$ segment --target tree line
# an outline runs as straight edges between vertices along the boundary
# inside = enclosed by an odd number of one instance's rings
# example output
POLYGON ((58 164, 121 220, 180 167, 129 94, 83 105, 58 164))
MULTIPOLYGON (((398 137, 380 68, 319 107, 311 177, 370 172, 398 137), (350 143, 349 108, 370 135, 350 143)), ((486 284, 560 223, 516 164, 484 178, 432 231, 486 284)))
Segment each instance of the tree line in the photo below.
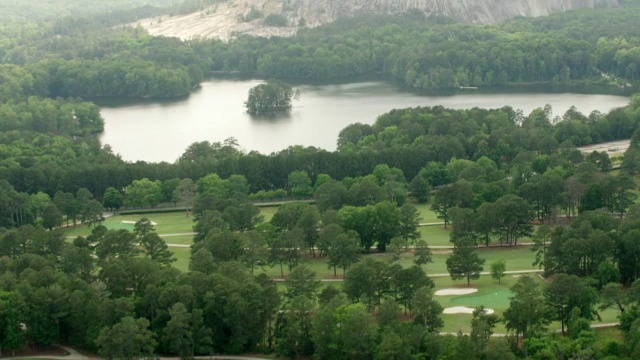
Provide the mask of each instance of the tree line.
MULTIPOLYGON (((59 114, 60 126, 47 122, 40 125, 35 121, 56 114, 54 107, 43 107, 54 102, 31 100, 29 105, 10 109, 38 112, 34 114, 20 113, 11 126, 22 130, 5 131, 1 137, 5 156, 0 172, 2 178, 7 179, 18 192, 36 193, 41 191, 53 196, 56 191, 74 192, 84 187, 100 199, 109 186, 121 190, 135 180, 146 178, 152 181, 190 178, 195 181, 213 172, 225 178, 235 174, 245 176, 251 191, 258 198, 279 197, 274 192, 286 188, 288 175, 295 171, 305 171, 313 182, 321 173, 337 179, 370 175, 378 164, 391 164, 401 170, 406 179, 412 180, 424 166, 436 172, 433 162, 443 166, 453 159, 476 161, 484 157, 482 161, 510 174, 517 169, 528 178, 535 172, 542 175, 547 169, 561 167, 566 174, 584 159, 575 147, 601 141, 629 138, 637 127, 639 119, 637 98, 633 97, 628 107, 602 114, 595 112, 586 116, 572 109, 556 121, 550 118, 550 108, 536 110, 526 116, 508 107, 490 110, 477 109, 453 110, 441 107, 395 110, 381 116, 374 125, 354 124, 342 129, 337 140, 339 150, 331 152, 311 147, 294 146, 271 154, 245 153, 234 138, 221 142, 200 142, 190 145, 176 163, 125 163, 112 153, 109 147, 102 147, 94 136, 74 137, 27 131, 35 125, 46 131, 68 131, 55 127, 70 127, 74 109, 78 119, 85 119, 85 126, 93 130, 72 130, 72 134, 96 132, 102 121, 95 118, 95 108, 88 107, 86 113, 80 113, 81 105, 64 105, 65 112, 59 114)), ((432 188, 457 181, 445 172, 439 171, 427 179, 432 188)), ((606 173, 612 163, 605 153, 588 155, 589 160, 606 173)), ((626 153, 623 165, 632 174, 638 171, 637 151, 626 153)))
MULTIPOLYGON (((584 211, 569 227, 539 228, 535 238, 541 240, 548 234, 549 245, 533 249, 542 253, 541 264, 556 274, 551 283, 545 286, 525 275, 516 281, 508 310, 500 317, 478 306, 473 313, 470 334, 441 336, 443 310, 434 297, 434 285, 421 266, 431 261, 428 246, 415 242, 414 265, 404 268, 395 261, 381 262, 368 257, 361 260, 357 231, 345 231, 346 220, 332 209, 321 212, 313 205, 294 202, 280 208, 269 223, 263 222, 258 210, 247 199, 238 176, 231 182, 212 175, 195 186, 201 192, 194 194, 195 236, 189 272, 181 273, 170 266, 174 258, 147 218, 136 222, 133 232, 107 229, 96 222, 90 236, 67 242, 61 231, 49 231, 29 225, 17 229, 0 231, 0 248, 4 261, 0 277, 3 330, 0 334, 5 352, 17 349, 26 343, 35 348, 62 342, 96 351, 106 358, 137 358, 155 354, 170 354, 185 358, 223 352, 274 351, 283 356, 314 355, 321 359, 350 358, 375 359, 416 356, 439 359, 457 355, 473 359, 504 357, 508 358, 567 357, 588 354, 595 357, 633 358, 637 352, 638 301, 636 280, 626 292, 620 285, 621 273, 634 256, 628 249, 622 252, 628 259, 608 258, 606 250, 618 245, 604 243, 592 253, 607 265, 584 259, 576 262, 575 270, 557 265, 559 259, 571 265, 572 256, 555 252, 570 250, 562 235, 574 231, 581 232, 573 248, 581 252, 589 242, 610 234, 624 242, 637 226, 637 215, 620 220, 607 211, 584 211), (345 269, 343 290, 322 286, 300 253, 314 249, 327 260, 327 267, 345 269), (589 325, 603 308, 619 307, 624 340, 599 340, 589 325), (284 292, 279 291, 272 279, 254 271, 270 263, 289 268, 284 292), (498 323, 502 321, 515 338, 490 338, 498 323), (557 319, 570 336, 566 337, 545 330, 548 325, 557 319), (582 271, 581 264, 593 264, 596 273, 582 271), (315 246, 308 239, 315 236, 315 246), (525 338, 520 347, 518 337, 525 338)), ((452 259, 476 246, 458 238, 452 259)), ((401 235, 391 245, 406 246, 401 235)), ((628 211, 635 214, 638 210, 637 204, 628 211)))
MULTIPOLYGON (((229 73, 287 80, 312 80, 327 81, 374 73, 401 85, 422 90, 456 88, 462 86, 498 86, 512 84, 591 84, 627 86, 627 81, 636 82, 640 75, 637 63, 638 35, 633 24, 640 6, 624 5, 617 9, 579 10, 542 19, 517 19, 498 26, 483 26, 459 24, 443 18, 425 18, 423 14, 414 12, 399 16, 361 17, 341 20, 318 28, 302 29, 295 37, 266 39, 241 36, 229 43, 202 39, 183 41, 174 38, 152 37, 142 29, 115 27, 113 23, 89 20, 82 17, 74 21, 22 23, 0 28, 0 63, 21 66, 46 87, 46 97, 184 97, 207 76, 216 73, 229 73), (585 25, 591 30, 587 35, 582 30, 585 25)), ((194 1, 196 7, 205 6, 202 1, 194 1)))

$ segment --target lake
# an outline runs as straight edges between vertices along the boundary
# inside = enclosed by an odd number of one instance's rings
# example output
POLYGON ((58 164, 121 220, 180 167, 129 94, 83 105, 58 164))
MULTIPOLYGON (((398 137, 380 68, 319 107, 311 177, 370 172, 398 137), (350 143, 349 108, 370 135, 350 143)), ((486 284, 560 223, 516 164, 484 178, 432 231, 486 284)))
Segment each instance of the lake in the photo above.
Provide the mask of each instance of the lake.
POLYGON ((554 115, 561 115, 573 105, 585 115, 596 109, 604 113, 614 108, 627 105, 629 98, 624 96, 565 93, 486 93, 475 90, 469 90, 448 96, 423 96, 401 90, 393 85, 381 82, 368 82, 338 85, 300 86, 301 96, 289 115, 271 119, 255 119, 245 113, 244 105, 250 88, 263 82, 259 80, 236 81, 230 80, 214 80, 203 83, 201 88, 185 99, 170 101, 143 101, 134 104, 102 105, 102 115, 105 120, 105 130, 101 138, 103 144, 107 144, 126 161, 174 162, 191 143, 199 141, 221 141, 234 136, 244 150, 268 153, 282 150, 292 145, 313 146, 335 151, 338 132, 348 125, 357 122, 373 124, 378 116, 393 109, 412 107, 441 105, 449 108, 462 109, 477 107, 484 108, 498 108, 508 105, 529 114, 533 109, 549 104, 553 107, 554 115))

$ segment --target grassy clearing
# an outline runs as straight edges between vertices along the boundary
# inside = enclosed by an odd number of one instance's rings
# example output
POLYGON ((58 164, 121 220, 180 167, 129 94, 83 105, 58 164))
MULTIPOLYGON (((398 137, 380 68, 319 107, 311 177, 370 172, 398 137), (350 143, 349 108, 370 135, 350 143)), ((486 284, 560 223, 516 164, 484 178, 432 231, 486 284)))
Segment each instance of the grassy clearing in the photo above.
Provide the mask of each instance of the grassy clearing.
MULTIPOLYGON (((528 270, 536 268, 532 264, 535 257, 528 247, 526 248, 499 248, 479 249, 479 254, 481 258, 485 259, 484 271, 489 271, 489 265, 493 262, 499 259, 504 259, 506 263, 506 271, 528 270)), ((446 266, 446 260, 450 255, 452 251, 434 251, 433 256, 433 263, 426 265, 425 268, 428 274, 443 274, 448 272, 446 266)), ((404 266, 410 265, 412 258, 408 257, 401 260, 404 266)))
MULTIPOLYGON (((507 271, 522 270, 530 270, 536 268, 531 265, 534 259, 534 254, 527 248, 498 248, 482 249, 479 250, 479 255, 486 260, 484 267, 488 272, 490 263, 498 259, 505 259, 507 271)), ((316 272, 316 278, 321 279, 334 279, 333 270, 328 267, 326 263, 326 258, 312 257, 306 257, 304 263, 316 272)), ((434 251, 433 258, 434 262, 423 267, 428 274, 447 274, 446 263, 446 259, 450 256, 451 250, 445 251, 434 251)), ((281 278, 280 265, 274 266, 266 266, 256 272, 262 272, 273 278, 281 278)), ((410 267, 413 263, 413 254, 409 252, 402 254, 398 264, 404 267, 410 267)), ((367 255, 362 255, 380 261, 391 262, 391 255, 386 253, 380 254, 374 253, 367 255)), ((289 270, 286 264, 283 267, 285 279, 289 273, 289 270)), ((338 269, 337 277, 342 277, 342 270, 338 269)), ((458 283, 463 284, 462 280, 458 283)))
POLYGON ((193 240, 194 236, 192 235, 185 235, 183 236, 178 236, 162 237, 165 242, 169 244, 174 244, 189 245, 193 244, 193 240))
MULTIPOLYGON (((417 228, 421 235, 421 238, 425 240, 431 246, 453 246, 453 244, 450 240, 450 236, 453 229, 450 225, 445 229, 443 225, 431 225, 429 226, 421 226, 417 228)), ((518 244, 532 242, 531 237, 524 237, 519 239, 518 240, 518 244)), ((491 245, 499 245, 499 240, 493 237, 490 242, 491 245)), ((480 246, 484 246, 484 238, 479 239, 480 246)), ((534 234, 537 229, 540 226, 534 226, 534 234)))
POLYGON ((431 246, 449 246, 453 245, 450 241, 451 226, 445 229, 443 225, 433 225, 431 226, 422 226, 418 228, 422 238, 431 246))
POLYGON ((438 219, 436 213, 431 210, 430 208, 431 204, 429 203, 425 203, 427 204, 416 204, 414 205, 418 211, 419 213, 421 218, 420 223, 431 223, 442 222, 442 220, 438 219))
MULTIPOLYGON (((123 224, 122 221, 137 221, 145 217, 151 221, 157 223, 155 227, 158 234, 174 234, 193 233, 193 217, 186 217, 184 212, 178 212, 174 213, 143 214, 129 215, 119 215, 108 218, 101 224, 108 228, 117 230, 122 229, 133 231, 134 224, 123 224)), ((85 236, 90 235, 92 229, 85 225, 80 225, 74 228, 69 227, 65 233, 69 236, 85 236)), ((265 207, 260 209, 261 213, 265 217, 265 221, 270 221, 277 210, 277 207, 265 207)))
POLYGON ((177 261, 173 263, 173 266, 182 271, 187 273, 190 259, 190 248, 170 248, 170 250, 174 255, 177 261))
POLYGON ((277 206, 273 206, 271 207, 261 207, 259 208, 262 216, 263 215, 264 216, 264 220, 265 222, 269 222, 275 213, 277 212, 278 208, 277 206))
MULTIPOLYGON (((101 224, 110 229, 124 229, 133 231, 134 224, 123 224, 122 221, 137 221, 145 217, 151 221, 157 223, 155 229, 158 234, 166 234, 189 233, 193 232, 193 217, 186 217, 184 213, 180 212, 176 213, 143 214, 131 215, 119 215, 108 218, 101 224)), ((86 236, 91 233, 91 229, 84 224, 74 228, 70 228, 67 232, 67 236, 86 236)))
POLYGON ((596 330, 597 337, 599 342, 603 342, 616 340, 622 342, 624 341, 624 335, 623 331, 615 327, 610 328, 600 328, 596 330))
MULTIPOLYGON (((483 304, 486 308, 493 309, 499 317, 509 307, 509 297, 512 295, 509 289, 518 279, 512 276, 505 276, 500 283, 494 280, 489 276, 481 276, 480 279, 473 280, 471 286, 478 289, 478 292, 470 295, 438 296, 434 297, 445 309, 451 307, 462 306, 474 308, 483 304)), ((472 314, 447 314, 442 316, 445 322, 443 332, 456 332, 461 331, 467 333, 471 331, 472 314)), ((434 278, 436 289, 440 289, 460 287, 466 287, 466 282, 454 281, 449 278, 434 278)), ((494 332, 501 333, 507 332, 503 324, 499 323, 494 332)), ((543 282, 538 276, 531 275, 537 282, 542 283, 543 282)))
MULTIPOLYGON (((472 287, 477 288, 478 292, 470 295, 452 296, 436 296, 437 301, 445 308, 457 306, 465 306, 471 308, 481 305, 494 310, 498 316, 502 316, 503 312, 509 307, 509 297, 512 295, 509 289, 518 279, 514 276, 507 275, 499 284, 489 276, 482 276, 480 279, 472 281, 472 287)), ((471 329, 471 323, 472 315, 468 314, 447 314, 443 316, 445 324, 442 332, 456 332, 461 331, 469 333, 471 329)), ((600 312, 602 320, 592 322, 595 324, 615 323, 620 312, 615 309, 608 309, 600 312)), ((455 282, 448 278, 434 278, 436 289, 441 289, 453 287, 460 287, 460 282, 455 282)), ((614 337, 619 336, 619 330, 615 329, 597 330, 603 332, 603 337, 608 336, 614 337)), ((503 323, 499 323, 494 331, 497 333, 506 333, 506 329, 503 323)), ((549 324, 548 329, 557 330, 561 329, 561 324, 557 322, 549 324)), ((531 276, 539 285, 543 286, 544 282, 539 276, 532 274, 531 276)))

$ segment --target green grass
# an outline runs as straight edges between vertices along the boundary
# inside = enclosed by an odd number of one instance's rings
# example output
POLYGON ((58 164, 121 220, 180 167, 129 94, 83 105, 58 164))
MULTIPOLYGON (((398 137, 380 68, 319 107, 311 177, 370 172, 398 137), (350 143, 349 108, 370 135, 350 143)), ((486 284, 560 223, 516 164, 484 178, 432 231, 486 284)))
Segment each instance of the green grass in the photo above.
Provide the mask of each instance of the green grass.
POLYGON ((272 206, 270 207, 260 207, 260 214, 264 216, 264 220, 265 222, 269 222, 275 213, 277 212, 278 208, 277 206, 272 206))
POLYGON ((474 308, 483 305, 488 308, 495 309, 500 308, 498 309, 508 308, 509 304, 509 298, 513 295, 511 291, 507 289, 499 289, 494 292, 479 294, 472 294, 462 297, 462 296, 452 299, 451 301, 454 306, 465 306, 474 308))
MULTIPOLYGON (((435 296, 435 299, 445 308, 457 306, 465 306, 471 308, 481 305, 494 310, 497 315, 502 316, 503 312, 509 307, 511 293, 509 289, 517 282, 517 277, 510 275, 505 276, 499 284, 487 274, 476 280, 472 280, 471 287, 478 289, 478 292, 470 295, 450 296, 435 296)), ((456 332, 460 330, 467 333, 471 331, 471 323, 472 315, 468 314, 443 314, 445 325, 442 332, 456 332)), ((454 281, 449 278, 434 278, 435 290, 455 287, 466 288, 466 283, 458 281, 454 281)), ((618 321, 619 311, 612 308, 599 312, 602 320, 592 322, 595 324, 614 323, 618 321)), ((506 329, 503 323, 499 323, 494 331, 497 333, 506 333, 506 329)), ((529 275, 542 287, 545 282, 536 274, 529 275)), ((558 322, 554 322, 547 327, 552 330, 559 330, 562 325, 558 322)), ((616 337, 618 333, 618 329, 598 330, 598 332, 613 332, 616 337)))
MULTIPOLYGON (((478 252, 480 257, 485 259, 484 271, 489 271, 490 263, 500 259, 504 259, 506 263, 506 271, 527 270, 534 269, 533 262, 535 257, 528 247, 524 248, 492 248, 486 249, 480 248, 478 252)), ((428 274, 436 274, 447 273, 446 260, 450 255, 452 251, 434 251, 433 256, 433 263, 424 266, 428 274)), ((402 258, 401 263, 405 266, 409 266, 413 258, 408 256, 402 258)))
POLYGON ((419 213, 421 218, 420 223, 429 223, 442 222, 442 220, 438 219, 436 213, 431 210, 430 208, 431 204, 427 203, 428 204, 415 204, 415 206, 419 213))
POLYGON ((163 237, 163 239, 166 243, 171 244, 176 244, 189 245, 193 244, 193 240, 194 236, 192 235, 183 235, 185 236, 180 235, 182 236, 177 236, 163 237))
POLYGON ((173 263, 173 266, 182 271, 187 273, 190 259, 190 248, 170 248, 170 250, 174 255, 176 257, 177 261, 173 263))
MULTIPOLYGON (((499 283, 486 274, 479 278, 471 281, 471 287, 479 289, 478 293, 456 296, 439 296, 435 297, 444 308, 459 306, 464 306, 472 308, 482 305, 495 311, 500 316, 509 307, 510 288, 517 280, 520 275, 506 275, 499 283)), ((507 270, 523 270, 532 269, 531 263, 533 255, 528 248, 517 248, 513 249, 494 249, 480 250, 480 255, 487 260, 484 271, 488 271, 490 262, 503 257, 507 263, 507 270)), ((445 324, 442 332, 456 332, 460 330, 464 332, 470 332, 471 314, 447 314, 443 316, 445 324)), ((332 270, 328 269, 324 259, 316 258, 308 258, 305 263, 316 272, 318 279, 333 277, 332 270)), ((174 263, 175 267, 182 271, 187 271, 191 249, 185 248, 170 248, 178 260, 174 263)), ((466 280, 453 280, 449 276, 433 278, 436 290, 455 287, 466 288, 466 280)), ((436 262, 425 267, 428 273, 447 273, 444 262, 449 254, 438 253, 433 255, 436 262)), ((602 320, 594 323, 612 323, 618 321, 617 317, 619 313, 616 309, 609 309, 600 312, 602 320)), ((271 277, 280 278, 280 268, 274 267, 257 268, 256 273, 264 272, 271 277)), ((404 253, 399 263, 406 267, 412 264, 412 256, 404 253)), ((321 288, 332 285, 338 289, 342 289, 343 282, 323 282, 321 288)), ((383 261, 388 261, 389 254, 372 254, 367 256, 376 258, 383 261)), ((495 333, 505 333, 506 330, 503 323, 499 323, 495 329, 495 333)), ((544 281, 536 274, 529 275, 541 285, 544 281)), ((282 293, 286 288, 285 282, 278 282, 277 286, 282 293)), ((560 323, 549 324, 550 329, 560 329, 560 323)), ((284 267, 285 279, 289 272, 288 267, 284 267)), ((337 270, 340 278, 341 271, 337 270)))
MULTIPOLYGON (((193 233, 193 217, 186 217, 184 212, 178 212, 174 213, 145 214, 127 215, 119 215, 108 218, 101 224, 108 228, 117 230, 122 229, 133 231, 134 224, 123 224, 122 221, 137 221, 145 217, 152 221, 158 223, 155 227, 158 234, 172 234, 193 233)), ((90 235, 91 229, 85 225, 80 225, 74 228, 71 227, 67 229, 66 234, 69 236, 85 236, 90 235)), ((260 209, 261 213, 265 217, 265 221, 270 221, 277 210, 277 207, 265 207, 260 209)), ((172 240, 171 243, 191 243, 189 242, 176 242, 172 240)))
MULTIPOLYGON (((509 307, 510 287, 516 283, 517 278, 508 274, 499 283, 489 276, 481 276, 480 279, 472 280, 471 287, 478 289, 478 292, 470 295, 438 296, 433 297, 446 309, 450 307, 463 306, 473 308, 483 305, 487 308, 494 310, 497 315, 501 316, 504 311, 509 307)), ((462 331, 467 333, 470 332, 472 314, 443 314, 445 325, 442 332, 453 332, 462 331)), ((435 278, 434 282, 436 286, 436 290, 448 288, 466 288, 466 282, 462 281, 454 281, 449 278, 435 278)), ((505 333, 504 324, 499 323, 496 328, 495 333, 505 333)), ((537 283, 541 284, 544 282, 536 275, 530 275, 537 283)))
POLYGON ((597 338, 599 342, 606 341, 616 340, 622 342, 624 341, 624 334, 622 330, 613 326, 612 328, 600 328, 596 330, 597 338))
MULTIPOLYGON (((522 248, 492 248, 486 249, 480 248, 479 253, 480 257, 485 259, 484 271, 489 271, 490 263, 498 259, 504 259, 506 263, 506 267, 507 271, 521 270, 531 270, 536 268, 532 264, 534 259, 534 255, 527 246, 522 248)), ((451 255, 451 250, 435 250, 433 256, 434 262, 423 266, 427 274, 447 274, 446 259, 451 255)), ((321 279, 328 279, 333 278, 333 270, 328 268, 326 262, 326 258, 318 258, 306 257, 304 263, 316 272, 316 278, 321 279)), ((259 273, 262 272, 273 278, 281 278, 280 266, 268 266, 255 270, 259 273)), ((399 264, 405 267, 413 266, 413 254, 410 252, 401 254, 399 264)), ((387 262, 391 260, 391 255, 387 253, 362 255, 379 261, 383 261, 387 262)), ((288 268, 285 264, 283 267, 285 279, 289 272, 288 268)), ((342 277, 342 270, 338 269, 338 277, 342 277)), ((462 284, 463 280, 458 283, 462 284)))
MULTIPOLYGON (((418 227, 418 230, 421 235, 421 238, 427 241, 430 246, 452 246, 453 244, 450 240, 450 235, 453 229, 450 225, 445 230, 444 225, 430 225, 428 226, 422 226, 418 227)), ((518 244, 531 242, 532 241, 530 237, 525 237, 518 239, 518 244)), ((490 244, 493 245, 499 245, 499 242, 497 238, 492 238, 490 244)), ((484 245, 484 237, 479 240, 481 248, 484 245)), ((539 226, 535 225, 534 228, 534 234, 539 226)))
POLYGON ((425 240, 431 246, 449 246, 453 245, 450 241, 450 237, 451 227, 445 229, 443 225, 434 225, 430 226, 422 226, 417 229, 421 233, 421 238, 425 240))
MULTIPOLYGON (((133 224, 123 224, 122 221, 137 221, 145 217, 151 221, 157 223, 155 227, 157 234, 164 234, 189 233, 193 232, 193 217, 186 217, 184 213, 179 212, 177 213, 144 214, 132 215, 119 215, 108 218, 101 224, 110 229, 126 229, 132 231, 134 227, 133 224)), ((91 233, 91 229, 85 225, 81 225, 74 228, 70 228, 67 232, 67 236, 86 236, 91 233)))

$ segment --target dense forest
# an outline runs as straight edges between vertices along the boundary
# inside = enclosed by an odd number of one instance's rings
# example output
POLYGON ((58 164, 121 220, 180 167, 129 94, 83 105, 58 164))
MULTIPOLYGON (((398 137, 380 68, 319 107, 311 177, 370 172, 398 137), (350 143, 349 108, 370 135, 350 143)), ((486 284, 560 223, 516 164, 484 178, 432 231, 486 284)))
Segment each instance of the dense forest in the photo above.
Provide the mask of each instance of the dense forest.
MULTIPOLYGON (((373 125, 353 124, 340 131, 335 152, 297 145, 272 154, 244 153, 235 140, 193 143, 175 163, 126 163, 96 139, 104 127, 98 106, 86 100, 109 97, 184 97, 213 72, 302 80, 328 80, 371 73, 408 86, 426 89, 523 83, 580 83, 635 86, 640 76, 636 3, 627 3, 623 9, 572 12, 539 19, 520 19, 494 26, 461 25, 442 18, 425 19, 421 14, 344 20, 316 29, 304 29, 294 38, 257 39, 241 37, 227 44, 213 40, 183 40, 151 37, 141 29, 111 27, 150 14, 135 2, 110 2, 81 18, 52 19, 76 12, 85 2, 77 0, 58 7, 48 3, 28 22, 18 2, 10 2, 13 16, 0 24, 0 343, 3 351, 67 344, 98 353, 101 357, 133 359, 160 353, 188 359, 196 355, 265 351, 288 357, 314 356, 320 359, 634 359, 640 355, 640 248, 640 209, 636 202, 640 169, 640 97, 632 96, 628 107, 583 115, 574 108, 554 120, 549 106, 524 114, 512 108, 455 110, 439 107, 399 109, 380 115, 373 125), (415 231, 419 219, 413 204, 426 202, 451 231, 452 253, 446 263, 453 279, 474 279, 483 267, 476 248, 491 245, 514 247, 524 238, 532 239, 536 263, 552 281, 546 285, 524 275, 514 282, 509 308, 504 314, 491 314, 480 306, 472 313, 471 333, 441 336, 443 309, 433 296, 434 283, 422 266, 432 261, 429 245, 415 231), (175 259, 148 219, 139 220, 133 232, 102 227, 103 212, 154 208, 161 204, 185 207, 195 219, 189 271, 182 272, 171 266, 175 259), (601 340, 589 325, 611 306, 620 310, 621 339, 601 340), (605 153, 582 154, 575 146, 631 138, 631 147, 618 159, 605 153), (321 285, 305 259, 322 257, 334 274, 343 273, 343 287, 321 285), (390 252, 395 258, 408 249, 415 254, 411 267, 377 260, 368 253, 390 252), (265 221, 255 203, 287 199, 269 221, 265 221), (62 225, 89 224, 92 235, 68 240, 62 225), (287 279, 282 287, 259 270, 269 263, 287 279), (499 322, 510 332, 507 338, 491 338, 499 322)), ((185 11, 210 1, 153 2, 185 11)))
MULTIPOLYGON (((540 83, 555 84, 595 84, 629 86, 640 78, 640 70, 637 65, 639 36, 635 23, 640 7, 632 3, 619 9, 584 10, 538 19, 520 19, 496 26, 464 25, 440 18, 426 18, 419 12, 396 17, 386 16, 342 20, 323 27, 302 30, 293 38, 263 38, 241 37, 228 43, 212 40, 198 39, 186 42, 176 39, 151 37, 140 29, 112 27, 120 22, 125 23, 136 17, 129 12, 111 14, 110 23, 83 17, 40 23, 19 22, 0 26, 0 63, 18 65, 31 76, 36 85, 32 95, 55 97, 184 97, 206 77, 215 72, 295 80, 317 80, 328 81, 363 75, 378 76, 417 89, 444 89, 462 86, 487 86, 540 83)), ((17 72, 9 67, 2 70, 3 74, 17 72)))

